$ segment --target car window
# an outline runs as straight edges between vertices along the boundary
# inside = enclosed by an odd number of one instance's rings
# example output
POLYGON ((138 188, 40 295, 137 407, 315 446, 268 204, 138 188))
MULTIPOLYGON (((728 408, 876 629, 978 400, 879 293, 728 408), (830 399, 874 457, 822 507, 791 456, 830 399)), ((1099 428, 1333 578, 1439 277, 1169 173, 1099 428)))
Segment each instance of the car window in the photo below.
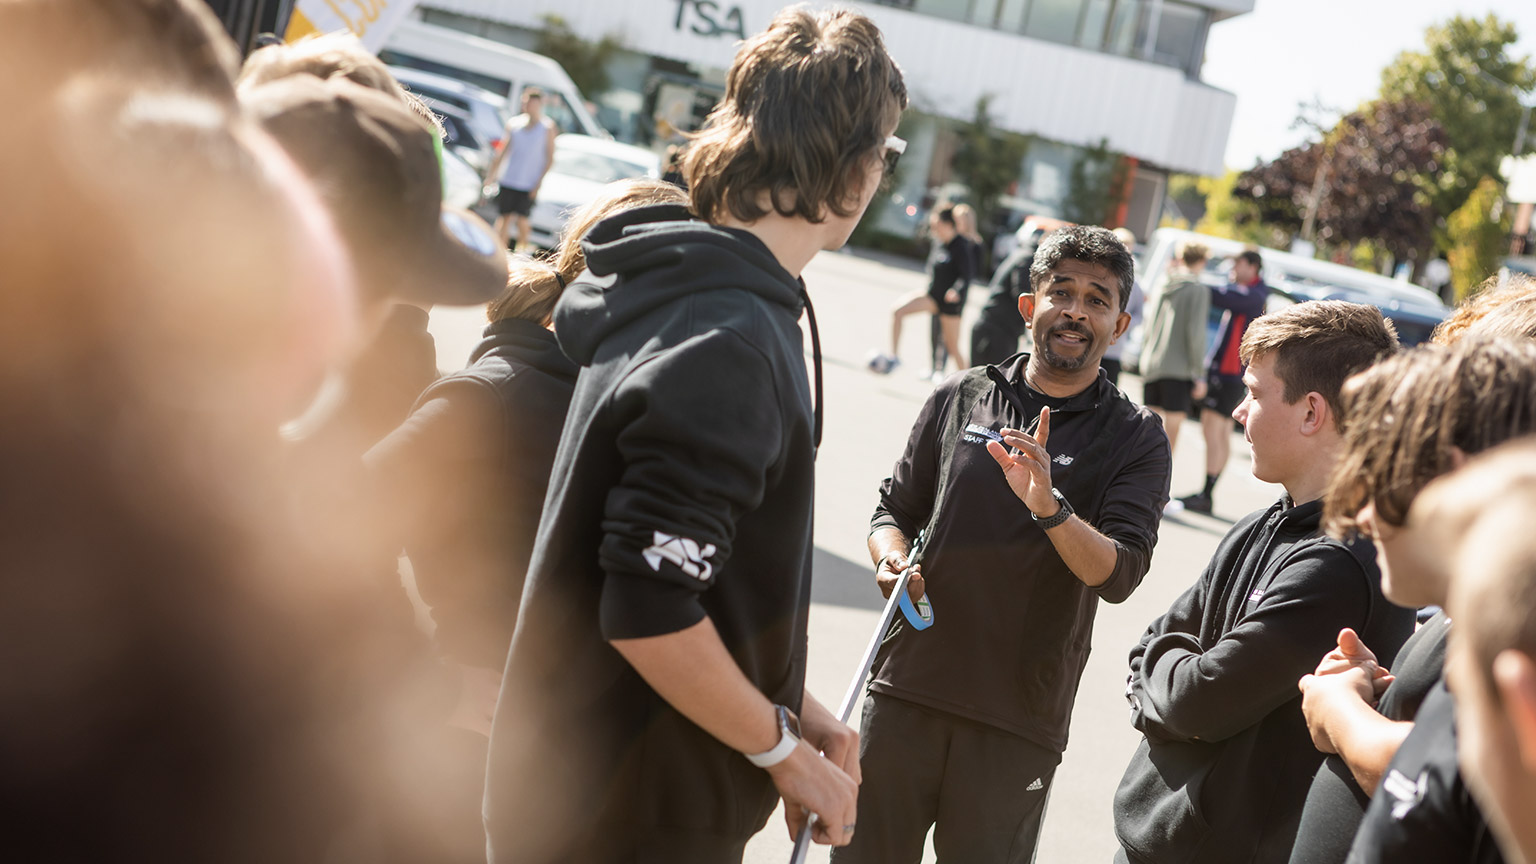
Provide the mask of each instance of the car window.
POLYGON ((469 100, 454 94, 428 86, 418 85, 408 85, 408 89, 417 94, 432 101, 441 102, 458 108, 465 111, 471 111, 471 106, 469 100))
POLYGON ((562 149, 557 147, 551 171, 600 183, 609 183, 624 179, 648 176, 650 166, 622 159, 574 149, 562 149))
POLYGON ((445 130, 445 138, 444 143, 450 146, 466 147, 473 149, 480 149, 481 145, 478 139, 465 122, 457 116, 445 114, 438 114, 445 130))

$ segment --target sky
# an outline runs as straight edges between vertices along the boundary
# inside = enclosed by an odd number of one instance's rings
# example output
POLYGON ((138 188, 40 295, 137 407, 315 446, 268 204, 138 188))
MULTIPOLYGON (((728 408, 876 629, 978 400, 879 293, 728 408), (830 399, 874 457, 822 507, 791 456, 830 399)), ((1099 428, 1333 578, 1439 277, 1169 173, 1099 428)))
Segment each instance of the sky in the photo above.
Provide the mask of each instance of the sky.
POLYGON ((1305 139, 1308 130, 1289 128, 1297 113, 1298 103, 1320 99, 1324 104, 1349 111, 1378 94, 1381 70, 1403 50, 1423 50, 1425 29, 1456 14, 1481 17, 1489 12, 1514 23, 1521 39, 1512 52, 1517 56, 1536 56, 1536 0, 1256 0, 1254 11, 1216 24, 1210 30, 1202 80, 1237 95, 1235 116, 1224 159, 1228 168, 1247 169, 1260 159, 1268 160, 1305 139))

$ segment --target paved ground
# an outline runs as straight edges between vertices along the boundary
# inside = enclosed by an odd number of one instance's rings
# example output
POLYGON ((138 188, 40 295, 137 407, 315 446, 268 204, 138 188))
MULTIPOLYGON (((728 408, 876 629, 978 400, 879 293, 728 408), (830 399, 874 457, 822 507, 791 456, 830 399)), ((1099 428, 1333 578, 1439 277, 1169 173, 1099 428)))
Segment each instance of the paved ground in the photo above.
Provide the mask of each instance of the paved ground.
MULTIPOLYGON (((932 386, 914 377, 927 352, 927 322, 912 317, 899 352, 906 363, 890 377, 876 377, 863 367, 865 355, 888 339, 890 305, 900 294, 925 286, 922 274, 905 262, 847 253, 822 253, 804 274, 817 310, 823 344, 827 423, 818 465, 814 604, 811 618, 809 688, 831 707, 840 700, 883 604, 873 581, 864 539, 876 489, 899 454, 915 415, 932 386)), ((1072 722, 1072 741, 1053 785, 1038 862, 1108 862, 1115 847, 1110 809, 1113 791, 1139 738, 1127 722, 1123 693, 1126 653, 1144 629, 1198 574, 1232 519, 1271 503, 1279 490, 1251 478, 1246 444, 1235 436, 1232 461, 1217 491, 1217 516, 1165 519, 1150 573, 1138 592, 1122 605, 1101 604, 1094 637, 1095 650, 1082 679, 1072 722)), ((432 314, 442 367, 461 367, 484 319, 479 311, 439 310, 432 314)), ((1203 472, 1203 446, 1196 427, 1187 424, 1175 458, 1174 494, 1196 491, 1203 472)), ((749 845, 745 860, 753 864, 788 861, 791 844, 779 813, 749 845)), ((973 291, 965 324, 966 333, 984 292, 973 291)), ((1130 377, 1121 383, 1134 398, 1140 395, 1140 381, 1130 377)), ((828 851, 818 846, 808 860, 826 862, 828 851)), ((931 848, 923 860, 935 861, 931 848)))

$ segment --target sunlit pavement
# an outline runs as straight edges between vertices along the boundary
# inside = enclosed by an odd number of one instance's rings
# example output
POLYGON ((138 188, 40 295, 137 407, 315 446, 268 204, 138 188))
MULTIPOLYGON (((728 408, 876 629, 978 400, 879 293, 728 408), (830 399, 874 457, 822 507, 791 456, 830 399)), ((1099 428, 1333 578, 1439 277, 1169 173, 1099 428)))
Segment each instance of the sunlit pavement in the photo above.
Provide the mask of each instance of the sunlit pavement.
MULTIPOLYGON (((890 307, 901 294, 925 287, 924 275, 911 264, 855 253, 822 253, 804 274, 819 319, 824 355, 826 429, 818 460, 814 605, 811 614, 808 686, 823 703, 836 708, 877 620, 882 602, 874 583, 864 540, 878 485, 900 453, 917 411, 933 385, 915 378, 918 369, 928 368, 928 322, 918 315, 908 319, 900 349, 903 364, 889 376, 875 376, 863 366, 867 354, 888 340, 890 307)), ((1147 624, 1196 579, 1231 520, 1272 503, 1280 490, 1251 478, 1247 444, 1234 435, 1232 459, 1216 491, 1215 517, 1188 515, 1164 520, 1151 571, 1140 589, 1122 605, 1101 604, 1093 641, 1095 648, 1081 682, 1072 723, 1071 742, 1053 785, 1037 860, 1043 863, 1107 862, 1115 849, 1111 809, 1113 792, 1139 738, 1129 724, 1123 695, 1127 653, 1147 624)), ((462 367, 485 321, 480 310, 438 309, 431 316, 443 369, 462 367)), ((1173 489, 1175 496, 1197 491, 1203 476, 1203 444, 1196 424, 1185 424, 1175 459, 1173 489)), ((745 860, 754 864, 789 861, 791 844, 780 812, 748 846, 745 860)), ((986 290, 972 290, 963 329, 966 334, 986 290)), ((1134 399, 1140 397, 1140 380, 1127 376, 1121 383, 1134 399)), ((822 863, 829 857, 825 847, 815 847, 807 860, 822 863)), ((923 861, 936 860, 930 847, 923 861)))

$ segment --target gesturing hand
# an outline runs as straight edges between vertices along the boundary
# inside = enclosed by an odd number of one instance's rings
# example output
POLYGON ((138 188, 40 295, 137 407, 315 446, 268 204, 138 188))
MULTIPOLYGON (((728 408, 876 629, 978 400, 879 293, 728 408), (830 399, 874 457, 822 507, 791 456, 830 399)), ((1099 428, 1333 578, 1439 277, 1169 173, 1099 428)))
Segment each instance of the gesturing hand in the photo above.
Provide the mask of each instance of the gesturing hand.
POLYGON ((1046 449, 1049 433, 1050 408, 1042 408, 1036 433, 1032 436, 1021 430, 1006 428, 1002 430, 1003 442, 989 441, 986 448, 1002 469, 1009 486, 1031 512, 1041 518, 1048 518, 1057 512, 1059 505, 1052 494, 1051 457, 1046 449), (1013 455, 1008 448, 1012 449, 1018 455, 1013 455))

